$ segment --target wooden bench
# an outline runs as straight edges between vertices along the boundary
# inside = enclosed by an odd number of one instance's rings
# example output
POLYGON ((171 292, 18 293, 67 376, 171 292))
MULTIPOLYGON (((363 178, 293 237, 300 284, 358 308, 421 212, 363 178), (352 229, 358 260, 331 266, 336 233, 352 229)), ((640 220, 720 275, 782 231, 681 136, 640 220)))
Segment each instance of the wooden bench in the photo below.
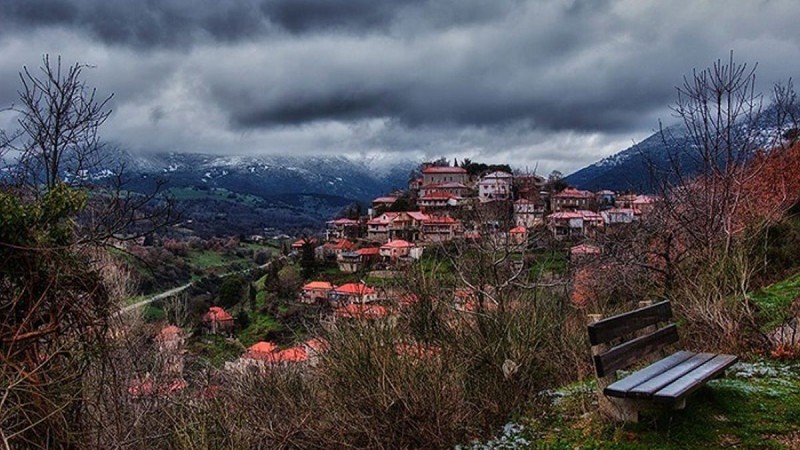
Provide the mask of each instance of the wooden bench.
POLYGON ((601 411, 615 419, 625 421, 638 421, 638 414, 641 409, 659 405, 679 409, 684 408, 686 397, 713 378, 723 375, 725 370, 736 362, 738 358, 732 355, 678 351, 643 368, 622 379, 616 380, 616 371, 626 369, 679 340, 676 324, 668 322, 672 319, 671 305, 667 300, 623 314, 589 323, 588 330, 600 394, 601 411))

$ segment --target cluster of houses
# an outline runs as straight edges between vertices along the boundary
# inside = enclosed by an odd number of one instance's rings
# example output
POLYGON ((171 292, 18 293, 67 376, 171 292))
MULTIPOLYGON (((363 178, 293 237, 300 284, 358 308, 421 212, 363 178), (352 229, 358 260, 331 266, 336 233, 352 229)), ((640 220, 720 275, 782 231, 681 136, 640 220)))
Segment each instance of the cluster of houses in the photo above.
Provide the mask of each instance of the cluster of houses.
POLYGON ((621 194, 606 190, 592 192, 569 187, 559 192, 550 192, 544 178, 534 175, 516 175, 503 171, 493 171, 478 177, 471 177, 463 167, 431 166, 423 167, 421 177, 411 180, 408 191, 396 192, 373 200, 368 216, 356 219, 342 218, 327 222, 326 238, 330 243, 341 240, 366 242, 381 247, 368 255, 358 254, 356 249, 347 249, 346 256, 336 256, 341 261, 343 270, 352 271, 357 262, 366 263, 372 257, 387 261, 393 258, 418 257, 423 247, 429 244, 463 238, 478 238, 491 233, 506 233, 511 237, 527 237, 527 231, 537 228, 546 229, 557 239, 590 238, 606 227, 632 223, 652 210, 656 198, 647 195, 621 194), (502 222, 492 217, 492 213, 500 214, 511 206, 512 221, 502 222), (396 256, 392 247, 410 248, 409 253, 396 256))

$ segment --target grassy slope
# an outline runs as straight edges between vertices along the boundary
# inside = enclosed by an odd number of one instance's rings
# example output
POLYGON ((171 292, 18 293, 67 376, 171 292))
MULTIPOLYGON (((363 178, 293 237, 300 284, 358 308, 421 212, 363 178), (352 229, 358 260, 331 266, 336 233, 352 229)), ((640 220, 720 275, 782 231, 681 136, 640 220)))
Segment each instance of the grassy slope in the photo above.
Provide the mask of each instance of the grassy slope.
MULTIPOLYGON (((680 411, 652 411, 644 414, 639 424, 612 424, 598 414, 594 382, 577 383, 548 394, 554 406, 550 412, 521 421, 525 428, 522 432, 509 435, 505 433, 495 440, 495 445, 512 442, 518 439, 517 444, 501 448, 561 449, 579 450, 600 449, 635 450, 653 449, 674 450, 691 448, 706 449, 731 448, 776 449, 800 449, 800 362, 786 363, 771 361, 762 361, 754 363, 739 363, 730 370, 727 378, 714 380, 689 399, 687 409, 680 411)), ((792 303, 800 297, 800 272, 786 279, 752 293, 751 298, 759 307, 760 318, 765 330, 771 329, 788 317, 792 303)))
POLYGON ((766 329, 771 329, 785 319, 793 302, 800 297, 800 272, 793 276, 781 281, 761 289, 750 295, 751 299, 760 307, 762 319, 766 329))
POLYGON ((528 444, 512 448, 583 450, 596 449, 641 450, 648 449, 673 450, 692 448, 703 449, 734 448, 775 449, 800 448, 800 365, 771 362, 759 362, 754 364, 740 364, 734 368, 726 379, 714 380, 690 398, 686 409, 679 411, 655 411, 643 414, 641 423, 620 425, 607 422, 597 412, 596 397, 592 383, 578 384, 551 394, 555 410, 544 417, 522 421, 526 428, 521 434, 528 444))

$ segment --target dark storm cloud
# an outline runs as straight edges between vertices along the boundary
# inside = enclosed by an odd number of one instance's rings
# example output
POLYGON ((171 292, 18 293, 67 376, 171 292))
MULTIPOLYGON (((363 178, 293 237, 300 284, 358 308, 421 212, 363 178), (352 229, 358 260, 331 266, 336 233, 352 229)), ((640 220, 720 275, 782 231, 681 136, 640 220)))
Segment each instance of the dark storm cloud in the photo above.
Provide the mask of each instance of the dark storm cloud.
POLYGON ((424 0, 266 0, 261 5, 261 9, 267 18, 294 33, 334 29, 358 30, 367 31, 377 28, 383 28, 389 25, 397 11, 407 6, 422 3, 424 0))
POLYGON ((205 41, 231 42, 285 31, 291 33, 320 33, 330 31, 361 34, 388 28, 400 16, 442 27, 488 20, 507 10, 513 2, 501 0, 489 6, 476 0, 252 0, 229 1, 209 0, 10 0, 3 7, 0 23, 6 30, 12 29, 19 31, 37 27, 60 26, 77 28, 104 42, 141 48, 156 47, 186 46, 205 41))
POLYGON ((172 0, 148 0, 144 1, 118 0, 35 0, 12 1, 4 3, 0 23, 6 30, 13 29, 19 32, 33 28, 53 26, 71 27, 85 32, 95 38, 107 43, 139 47, 167 47, 177 45, 187 45, 199 40, 233 41, 257 35, 269 27, 256 1, 172 0))
POLYGON ((388 115, 391 111, 388 93, 376 93, 344 92, 334 93, 325 97, 304 98, 300 97, 287 100, 278 105, 273 105, 269 108, 250 110, 235 110, 231 111, 232 121, 238 126, 247 128, 274 125, 295 125, 318 120, 338 120, 342 121, 388 115))
POLYGON ((682 76, 736 50, 737 60, 758 63, 761 88, 800 73, 800 36, 795 23, 800 7, 795 0, 726 1, 724 9, 716 1, 572 0, 83 0, 0 0, 0 106, 14 102, 21 65, 36 66, 43 53, 63 54, 65 61, 81 61, 98 67, 86 73, 91 84, 106 93, 114 92, 114 115, 106 127, 108 136, 130 146, 182 151, 273 152, 443 153, 556 161, 572 166, 590 162, 649 134, 661 119, 670 120, 669 108, 682 76))

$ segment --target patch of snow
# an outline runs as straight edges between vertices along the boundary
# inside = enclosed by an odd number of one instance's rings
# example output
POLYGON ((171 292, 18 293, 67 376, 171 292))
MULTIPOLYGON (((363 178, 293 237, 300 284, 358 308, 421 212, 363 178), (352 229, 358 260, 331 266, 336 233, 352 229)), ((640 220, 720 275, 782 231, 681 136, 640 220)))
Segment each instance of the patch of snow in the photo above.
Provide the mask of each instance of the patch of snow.
POLYGON ((501 449, 505 450, 526 449, 530 447, 532 443, 527 438, 523 436, 525 429, 523 425, 516 423, 510 422, 504 425, 504 426, 501 434, 485 443, 478 443, 474 442, 465 446, 458 445, 454 448, 457 450, 480 450, 501 449))

